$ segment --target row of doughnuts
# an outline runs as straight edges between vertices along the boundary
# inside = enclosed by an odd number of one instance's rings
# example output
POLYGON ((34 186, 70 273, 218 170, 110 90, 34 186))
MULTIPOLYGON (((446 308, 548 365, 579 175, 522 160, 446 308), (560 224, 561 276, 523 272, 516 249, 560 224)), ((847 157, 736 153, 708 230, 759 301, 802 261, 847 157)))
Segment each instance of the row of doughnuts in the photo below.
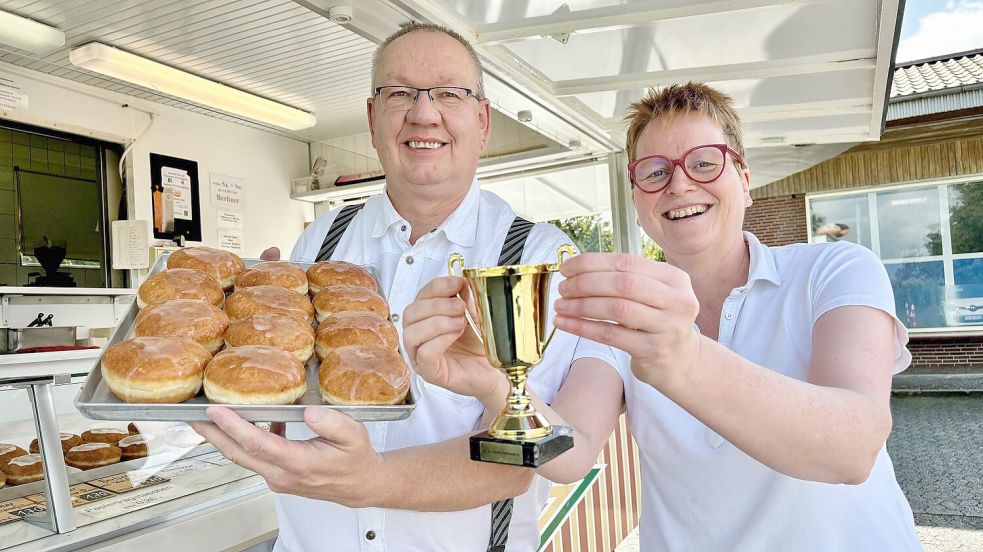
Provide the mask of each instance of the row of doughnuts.
POLYGON ((220 307, 224 302, 224 292, 233 290, 238 291, 253 287, 270 285, 313 296, 324 287, 341 284, 358 286, 371 290, 377 289, 374 278, 367 271, 351 270, 357 266, 341 261, 322 264, 318 263, 305 270, 292 263, 284 261, 268 261, 259 263, 246 269, 244 261, 234 253, 204 246, 183 248, 169 255, 166 270, 152 276, 139 287, 137 302, 140 307, 177 298, 201 300, 220 307))
MULTIPOLYGON (((66 465, 85 470, 144 457, 148 454, 147 442, 152 438, 139 433, 132 422, 126 431, 114 428, 95 428, 85 431, 80 435, 64 432, 60 434, 62 451, 66 465)), ((14 444, 0 443, 0 489, 6 484, 18 485, 41 480, 44 476, 39 449, 38 440, 34 439, 30 444, 27 451, 14 444)))
MULTIPOLYGON (((372 368, 370 380, 381 380, 373 387, 385 387, 388 380, 408 381, 408 369, 398 353, 398 334, 388 319, 388 303, 375 292, 376 284, 371 274, 356 265, 338 261, 317 262, 305 270, 291 263, 275 261, 259 263, 246 270, 240 259, 229 252, 197 246, 173 253, 168 260, 168 269, 151 277, 141 286, 138 301, 143 308, 134 323, 135 338, 110 347, 103 358, 102 369, 107 385, 116 396, 127 402, 182 402, 196 395, 202 387, 211 402, 241 404, 292 404, 306 393, 305 363, 314 352, 320 360, 342 345, 383 346, 386 350, 336 355, 326 364, 343 370, 353 362, 372 368), (314 333, 311 318, 322 323, 337 313, 345 313, 314 333), (220 289, 231 287, 236 290, 226 299, 220 289)), ((323 400, 337 404, 394 404, 404 399, 405 391, 386 394, 368 387, 361 393, 343 391, 345 385, 358 387, 358 381, 348 376, 332 379, 334 392, 321 391, 323 400)), ((361 370, 346 369, 349 375, 361 370)))

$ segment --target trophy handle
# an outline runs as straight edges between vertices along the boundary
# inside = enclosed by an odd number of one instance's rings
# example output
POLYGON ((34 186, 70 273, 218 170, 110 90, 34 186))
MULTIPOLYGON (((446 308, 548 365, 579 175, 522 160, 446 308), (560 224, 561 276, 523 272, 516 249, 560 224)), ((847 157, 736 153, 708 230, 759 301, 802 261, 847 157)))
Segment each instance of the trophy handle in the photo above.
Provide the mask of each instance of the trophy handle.
MULTIPOLYGON (((568 258, 577 255, 576 249, 572 245, 566 244, 567 245, 560 246, 557 251, 558 261, 554 264, 547 264, 546 267, 549 272, 557 272, 564 260, 564 254, 566 254, 568 258)), ((555 334, 556 328, 552 327, 549 334, 541 345, 540 350, 545 350, 555 334)))
POLYGON ((559 247, 557 251, 558 261, 554 264, 547 264, 547 269, 551 272, 557 272, 564 260, 564 253, 569 258, 574 256, 577 254, 576 249, 571 245, 567 244, 559 247))
MULTIPOLYGON (((463 278, 463 269, 464 257, 459 253, 454 253, 449 257, 448 264, 448 272, 450 276, 455 276, 463 278), (460 273, 455 270, 456 264, 460 273)), ((470 327, 480 342, 484 344, 482 335, 467 306, 467 301, 462 294, 457 294, 465 303, 465 317, 470 327)))

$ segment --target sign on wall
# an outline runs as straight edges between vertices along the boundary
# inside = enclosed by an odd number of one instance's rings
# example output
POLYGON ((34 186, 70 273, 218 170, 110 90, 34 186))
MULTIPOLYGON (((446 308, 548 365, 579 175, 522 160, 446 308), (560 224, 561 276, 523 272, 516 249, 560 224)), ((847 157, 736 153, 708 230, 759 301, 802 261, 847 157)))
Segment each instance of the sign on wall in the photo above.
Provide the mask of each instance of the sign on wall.
POLYGON ((23 91, 20 83, 14 76, 7 73, 0 72, 0 109, 28 111, 28 96, 23 91))
POLYGON ((211 189, 211 205, 215 208, 221 210, 245 211, 245 179, 216 173, 210 173, 211 189))
POLYGON ((155 239, 174 239, 182 236, 189 241, 201 241, 201 227, 198 170, 197 163, 194 161, 150 153, 153 227, 155 239))

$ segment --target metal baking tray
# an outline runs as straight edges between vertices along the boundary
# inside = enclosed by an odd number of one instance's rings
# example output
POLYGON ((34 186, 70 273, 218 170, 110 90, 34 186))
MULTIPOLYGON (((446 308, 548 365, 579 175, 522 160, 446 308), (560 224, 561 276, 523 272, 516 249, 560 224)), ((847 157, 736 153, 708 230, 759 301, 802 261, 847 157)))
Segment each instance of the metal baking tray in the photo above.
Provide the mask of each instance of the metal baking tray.
MULTIPOLYGON (((209 421, 204 411, 212 405, 202 392, 185 402, 173 404, 129 403, 120 400, 111 392, 103 380, 101 372, 101 353, 75 400, 75 405, 79 412, 90 419, 124 421, 209 421)), ((319 362, 315 356, 307 363, 307 391, 298 404, 290 405, 222 405, 235 411, 245 420, 255 422, 302 422, 305 407, 315 405, 339 411, 358 421, 368 422, 383 421, 393 421, 407 418, 415 407, 412 384, 403 405, 344 406, 323 404, 320 395, 318 377, 319 362)), ((111 345, 132 337, 135 318, 139 310, 135 300, 107 343, 103 351, 111 345)), ((148 276, 164 270, 169 253, 164 253, 157 261, 148 276)), ((243 259, 247 267, 263 261, 257 259, 243 259)), ((293 263, 305 269, 313 263, 293 263)), ((379 282, 375 271, 370 267, 362 267, 368 269, 379 282)))

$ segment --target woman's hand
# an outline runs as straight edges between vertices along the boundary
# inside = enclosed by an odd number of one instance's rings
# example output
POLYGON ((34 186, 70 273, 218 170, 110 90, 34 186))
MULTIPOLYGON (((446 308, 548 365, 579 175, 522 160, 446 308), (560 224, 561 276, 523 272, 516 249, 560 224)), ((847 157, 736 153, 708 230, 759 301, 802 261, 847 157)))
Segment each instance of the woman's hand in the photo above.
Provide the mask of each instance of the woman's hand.
POLYGON ((420 290, 415 301, 404 310, 403 344, 416 372, 428 382, 460 394, 477 397, 487 407, 500 408, 508 391, 508 385, 504 374, 489 364, 482 343, 468 325, 465 316, 466 302, 460 298, 459 294, 467 295, 469 291, 464 279, 450 276, 435 279, 420 290))
POLYGON ((632 372, 639 379, 661 389, 682 385, 687 372, 699 356, 700 336, 693 328, 700 307, 687 273, 668 264, 626 254, 584 253, 562 263, 560 271, 566 278, 559 286, 561 298, 555 303, 556 315, 553 323, 558 329, 618 348, 632 355, 632 372))

